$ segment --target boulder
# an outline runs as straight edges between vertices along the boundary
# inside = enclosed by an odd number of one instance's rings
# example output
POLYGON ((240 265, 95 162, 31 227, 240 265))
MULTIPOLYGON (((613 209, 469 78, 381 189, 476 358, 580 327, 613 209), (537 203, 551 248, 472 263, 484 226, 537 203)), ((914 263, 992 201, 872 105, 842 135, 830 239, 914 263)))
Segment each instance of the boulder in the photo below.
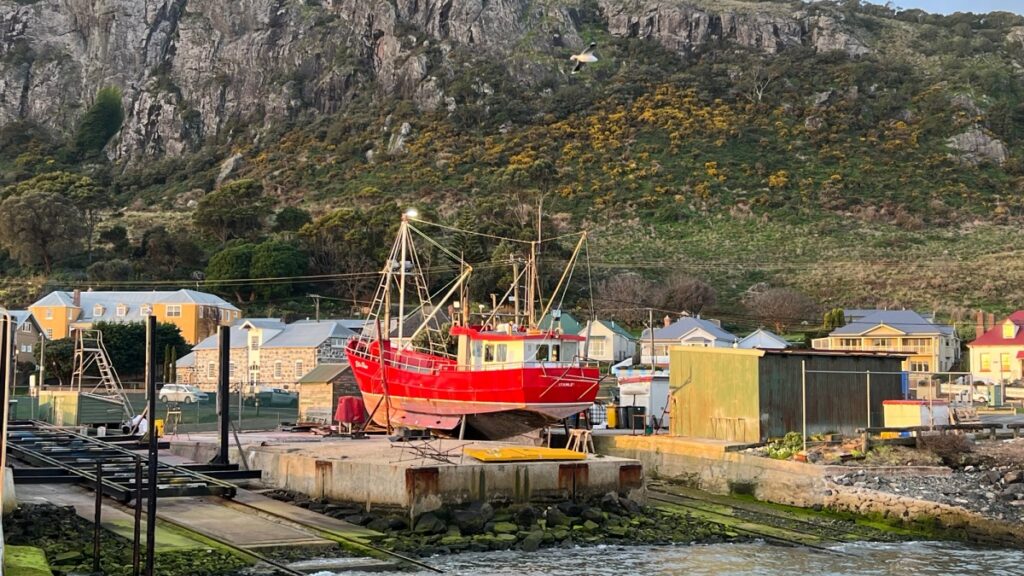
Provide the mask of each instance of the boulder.
POLYGON ((601 511, 595 508, 587 508, 582 511, 581 517, 585 520, 592 521, 599 524, 604 522, 605 518, 601 511))
POLYGON ((447 532, 447 524, 434 514, 428 512, 420 516, 416 521, 414 528, 414 532, 418 534, 438 534, 447 532))
POLYGON ((558 509, 566 515, 569 516, 580 516, 583 510, 583 507, 576 503, 571 501, 564 501, 557 505, 558 509))
POLYGON ((452 512, 452 520, 459 528, 463 534, 478 534, 485 531, 486 525, 493 515, 493 510, 490 506, 485 504, 483 507, 478 506, 452 512))
POLYGON ((955 157, 965 164, 976 165, 986 162, 1002 165, 1008 160, 1009 154, 1006 145, 1000 140, 992 136, 980 127, 975 127, 963 133, 950 137, 947 141, 947 145, 956 152, 955 157))
POLYGON ((498 522, 494 524, 493 531, 498 534, 514 534, 518 531, 518 527, 516 524, 509 522, 498 522))
POLYGON ((531 506, 525 506, 515 511, 514 516, 515 521, 519 526, 526 527, 532 526, 539 519, 539 514, 537 510, 531 506))
POLYGON ((553 528, 562 526, 566 526, 570 524, 570 520, 568 516, 557 507, 553 507, 548 509, 545 516, 546 524, 549 528, 553 528))
POLYGON ((544 533, 538 530, 529 533, 523 541, 522 544, 522 550, 525 552, 532 552, 538 550, 544 538, 544 533))
POLYGON ((1015 471, 1010 471, 1003 475, 1002 478, 1003 483, 1008 485, 1012 484, 1016 484, 1024 482, 1024 471, 1018 470, 1013 470, 1015 471))

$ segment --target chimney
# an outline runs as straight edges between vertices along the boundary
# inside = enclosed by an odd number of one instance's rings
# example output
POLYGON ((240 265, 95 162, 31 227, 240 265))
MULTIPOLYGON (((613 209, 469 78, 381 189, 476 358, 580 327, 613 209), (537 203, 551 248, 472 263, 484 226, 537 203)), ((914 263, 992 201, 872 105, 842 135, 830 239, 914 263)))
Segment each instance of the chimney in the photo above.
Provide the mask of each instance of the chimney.
POLYGON ((72 296, 72 304, 76 307, 80 307, 81 297, 81 293, 80 289, 74 289, 72 296))
POLYGON ((984 311, 978 310, 976 314, 976 337, 980 337, 986 332, 985 327, 985 315, 984 311))
POLYGON ((672 321, 670 316, 669 315, 665 315, 663 319, 663 326, 667 328, 668 327, 672 324, 672 321))
POLYGON ((995 314, 993 313, 988 313, 988 319, 986 325, 986 329, 991 329, 995 327, 995 314))

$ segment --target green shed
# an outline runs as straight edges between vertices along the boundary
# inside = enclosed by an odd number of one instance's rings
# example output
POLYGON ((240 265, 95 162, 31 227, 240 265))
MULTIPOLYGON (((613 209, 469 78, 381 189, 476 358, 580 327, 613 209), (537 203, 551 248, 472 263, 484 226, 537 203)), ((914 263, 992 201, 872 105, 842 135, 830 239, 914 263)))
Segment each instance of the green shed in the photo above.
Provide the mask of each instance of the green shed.
POLYGON ((673 435, 756 443, 801 430, 803 418, 803 376, 806 367, 807 434, 832 432, 850 434, 868 424, 868 405, 870 399, 871 424, 882 424, 883 400, 901 399, 905 397, 901 366, 905 356, 892 354, 850 353, 805 350, 751 350, 724 348, 673 347, 670 352, 670 430, 673 435))

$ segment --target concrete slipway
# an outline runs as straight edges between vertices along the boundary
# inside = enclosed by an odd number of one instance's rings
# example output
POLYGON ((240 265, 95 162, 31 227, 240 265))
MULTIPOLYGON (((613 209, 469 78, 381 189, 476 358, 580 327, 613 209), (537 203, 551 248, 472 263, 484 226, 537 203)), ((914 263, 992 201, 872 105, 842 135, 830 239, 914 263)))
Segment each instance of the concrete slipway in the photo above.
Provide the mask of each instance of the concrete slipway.
MULTIPOLYGON (((501 499, 531 501, 592 496, 614 491, 637 499, 643 499, 644 484, 643 469, 639 461, 629 458, 590 455, 583 461, 550 462, 483 463, 461 453, 463 448, 509 446, 514 444, 434 439, 428 442, 392 442, 382 436, 360 440, 321 438, 306 434, 270 432, 241 435, 241 449, 248 467, 263 470, 263 481, 266 485, 297 492, 316 498, 362 503, 368 508, 381 507, 401 508, 415 515, 450 504, 501 499)), ((209 461, 217 449, 216 436, 192 434, 189 438, 171 438, 171 449, 174 454, 192 461, 209 461)), ((239 450, 236 445, 231 452, 232 461, 238 461, 239 450)))

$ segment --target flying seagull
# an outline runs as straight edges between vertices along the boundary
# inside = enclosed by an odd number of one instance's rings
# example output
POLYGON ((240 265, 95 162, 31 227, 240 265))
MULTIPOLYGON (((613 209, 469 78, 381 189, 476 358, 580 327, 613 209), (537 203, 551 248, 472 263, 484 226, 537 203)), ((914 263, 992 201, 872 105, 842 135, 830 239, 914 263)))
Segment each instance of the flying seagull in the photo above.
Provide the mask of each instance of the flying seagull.
POLYGON ((578 73, 586 63, 592 63, 598 60, 596 56, 593 53, 596 47, 596 42, 592 42, 582 53, 571 55, 570 60, 576 63, 572 71, 573 74, 578 73))

